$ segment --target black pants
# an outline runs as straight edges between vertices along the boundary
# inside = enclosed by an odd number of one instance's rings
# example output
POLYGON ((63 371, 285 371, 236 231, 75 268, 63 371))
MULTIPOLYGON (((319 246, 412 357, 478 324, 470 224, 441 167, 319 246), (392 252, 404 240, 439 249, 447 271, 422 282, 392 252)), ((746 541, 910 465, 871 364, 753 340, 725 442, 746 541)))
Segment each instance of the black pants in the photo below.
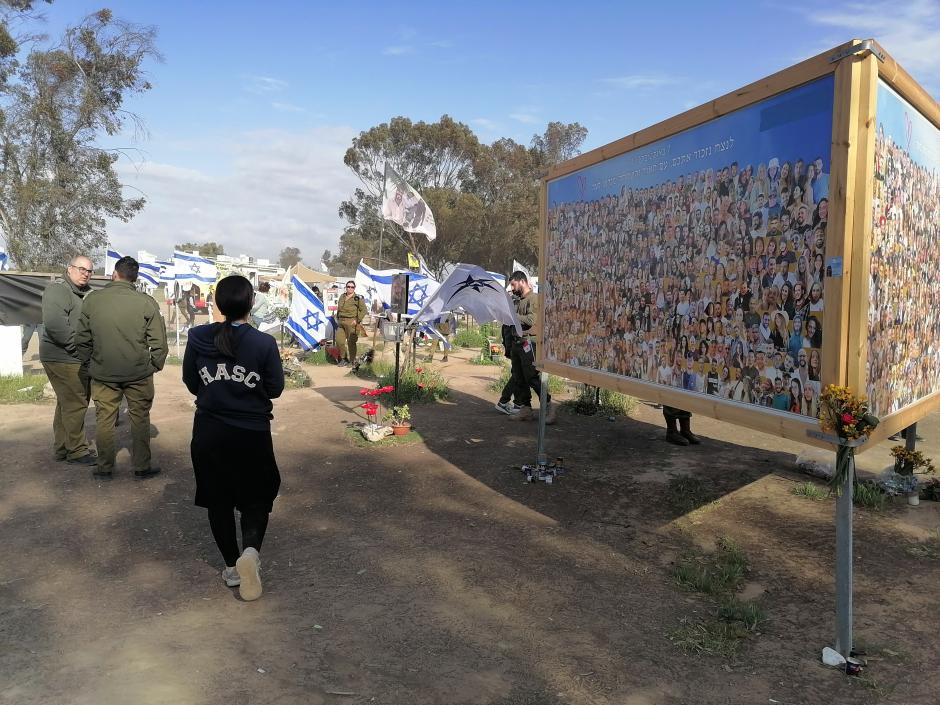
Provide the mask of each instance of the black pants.
POLYGON ((690 412, 673 407, 663 405, 663 414, 668 424, 674 423, 675 421, 683 419, 690 419, 692 415, 690 412))
MULTIPOLYGON (((529 351, 524 350, 523 341, 518 340, 513 343, 511 355, 512 367, 512 375, 511 380, 514 384, 516 403, 521 406, 531 406, 532 396, 532 390, 540 397, 541 391, 540 373, 535 367, 535 356, 536 352, 534 343, 529 343, 529 351)), ((547 402, 551 401, 550 394, 546 398, 547 402)))
MULTIPOLYGON (((241 553, 237 540, 233 506, 215 506, 208 509, 208 515, 210 526, 213 536, 227 567, 234 567, 241 553)), ((261 548, 268 523, 269 513, 263 509, 248 509, 241 512, 240 522, 242 533, 242 543, 244 548, 253 547, 260 553, 261 548)))

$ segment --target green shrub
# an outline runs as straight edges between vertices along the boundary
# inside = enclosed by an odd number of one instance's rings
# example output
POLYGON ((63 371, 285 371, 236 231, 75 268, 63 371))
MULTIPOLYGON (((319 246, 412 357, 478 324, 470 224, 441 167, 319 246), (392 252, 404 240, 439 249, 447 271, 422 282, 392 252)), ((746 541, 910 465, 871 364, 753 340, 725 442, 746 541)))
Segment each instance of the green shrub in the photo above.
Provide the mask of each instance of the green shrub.
POLYGON ((829 490, 810 481, 807 481, 796 485, 791 489, 791 493, 798 496, 803 496, 816 501, 821 501, 827 499, 830 495, 829 490))
POLYGON ((489 322, 479 325, 479 333, 485 337, 501 339, 501 324, 494 322, 489 322))
POLYGON ((853 500, 855 505, 871 509, 875 511, 881 511, 885 509, 888 501, 888 496, 873 482, 862 482, 854 485, 853 500))
MULTIPOLYGON (((488 386, 489 390, 499 394, 508 382, 511 375, 511 367, 508 365, 504 365, 499 376, 493 379, 488 386)), ((548 390, 550 394, 554 396, 563 394, 567 392, 567 379, 553 375, 549 375, 548 382, 548 390)))
POLYGON ((183 360, 177 355, 173 354, 169 354, 166 359, 165 364, 168 365, 172 365, 176 366, 178 365, 182 365, 183 360))
MULTIPOLYGON (((449 386, 445 378, 436 370, 420 366, 415 368, 403 366, 400 370, 399 381, 397 388, 397 404, 405 404, 430 402, 446 398, 449 394, 449 386)), ((395 378, 394 365, 381 361, 372 364, 372 370, 375 375, 376 387, 395 386, 395 378)), ((396 395, 388 393, 382 400, 383 405, 391 406, 396 395)))
POLYGON ((637 408, 639 402, 636 398, 614 390, 600 389, 597 393, 597 388, 589 385, 581 385, 577 398, 565 401, 564 404, 576 413, 587 415, 600 414, 606 416, 630 416, 637 408), (599 404, 596 402, 599 397, 599 404))
POLYGON ((323 365, 332 364, 332 360, 328 357, 325 349, 321 347, 307 353, 302 356, 302 359, 305 364, 316 365, 323 365))
POLYGON ((48 380, 44 374, 29 374, 20 376, 0 376, 0 403, 25 403, 38 401, 42 399, 43 389, 48 380))
POLYGON ((453 338, 453 344, 460 347, 469 348, 479 348, 488 342, 487 338, 477 330, 466 328, 459 331, 453 338))

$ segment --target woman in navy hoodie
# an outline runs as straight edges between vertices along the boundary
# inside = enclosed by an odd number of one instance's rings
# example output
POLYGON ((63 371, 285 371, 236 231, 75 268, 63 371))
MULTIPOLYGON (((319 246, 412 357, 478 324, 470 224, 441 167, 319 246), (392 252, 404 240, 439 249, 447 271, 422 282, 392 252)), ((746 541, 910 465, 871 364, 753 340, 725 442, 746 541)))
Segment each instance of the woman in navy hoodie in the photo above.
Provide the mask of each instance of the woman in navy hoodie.
POLYGON ((251 284, 245 277, 234 275, 221 279, 215 290, 215 302, 226 321, 196 327, 190 331, 183 362, 183 380, 190 392, 197 396, 191 450, 196 483, 195 505, 206 508, 213 536, 225 561, 222 577, 229 587, 239 586, 243 600, 256 600, 262 593, 259 553, 272 507, 280 485, 280 477, 274 455, 270 426, 273 406, 271 400, 280 396, 284 387, 284 374, 275 338, 246 324, 255 295, 251 284), (239 553, 234 512, 239 510, 244 550, 239 553))

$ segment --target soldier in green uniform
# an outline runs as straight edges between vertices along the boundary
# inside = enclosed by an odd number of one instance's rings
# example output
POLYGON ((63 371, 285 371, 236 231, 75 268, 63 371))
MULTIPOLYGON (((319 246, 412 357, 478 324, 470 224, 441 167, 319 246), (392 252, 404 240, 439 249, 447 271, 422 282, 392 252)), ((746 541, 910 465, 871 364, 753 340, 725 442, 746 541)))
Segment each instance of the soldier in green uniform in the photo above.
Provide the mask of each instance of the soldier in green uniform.
POLYGON ((351 280, 346 283, 345 292, 340 296, 337 306, 336 318, 337 322, 336 343, 342 357, 338 366, 347 366, 356 360, 358 335, 367 314, 367 308, 363 297, 355 293, 356 283, 351 280))
POLYGON ((93 264, 87 256, 76 256, 69 263, 64 278, 48 286, 42 295, 43 329, 39 345, 40 360, 56 394, 56 407, 53 423, 55 459, 73 464, 94 465, 98 458, 89 451, 84 428, 85 418, 90 396, 90 381, 87 368, 78 357, 75 342, 75 333, 85 295, 90 291, 89 280, 93 272, 93 264))
POLYGON ((111 282, 103 289, 88 294, 84 300, 75 335, 75 344, 78 359, 88 363, 91 380, 91 394, 96 406, 98 460, 94 475, 110 478, 115 462, 114 428, 121 400, 126 399, 131 423, 132 445, 131 453, 135 476, 139 478, 150 477, 160 471, 151 464, 150 435, 150 411, 154 397, 153 374, 163 368, 168 352, 165 326, 156 301, 151 297, 134 289, 140 265, 133 258, 125 256, 116 263, 111 282))

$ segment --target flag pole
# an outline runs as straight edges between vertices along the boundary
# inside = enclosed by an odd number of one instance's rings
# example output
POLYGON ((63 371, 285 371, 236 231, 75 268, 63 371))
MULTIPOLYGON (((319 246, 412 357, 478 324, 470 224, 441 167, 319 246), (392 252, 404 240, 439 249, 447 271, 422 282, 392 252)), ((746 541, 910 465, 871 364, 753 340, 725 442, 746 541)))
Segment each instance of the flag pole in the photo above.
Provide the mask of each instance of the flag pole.
MULTIPOLYGON (((382 211, 382 206, 380 203, 380 212, 381 224, 379 250, 379 262, 382 263, 384 234, 385 226, 385 219, 384 214, 382 211)), ((386 194, 388 165, 386 161, 383 179, 382 200, 383 204, 386 194)))

